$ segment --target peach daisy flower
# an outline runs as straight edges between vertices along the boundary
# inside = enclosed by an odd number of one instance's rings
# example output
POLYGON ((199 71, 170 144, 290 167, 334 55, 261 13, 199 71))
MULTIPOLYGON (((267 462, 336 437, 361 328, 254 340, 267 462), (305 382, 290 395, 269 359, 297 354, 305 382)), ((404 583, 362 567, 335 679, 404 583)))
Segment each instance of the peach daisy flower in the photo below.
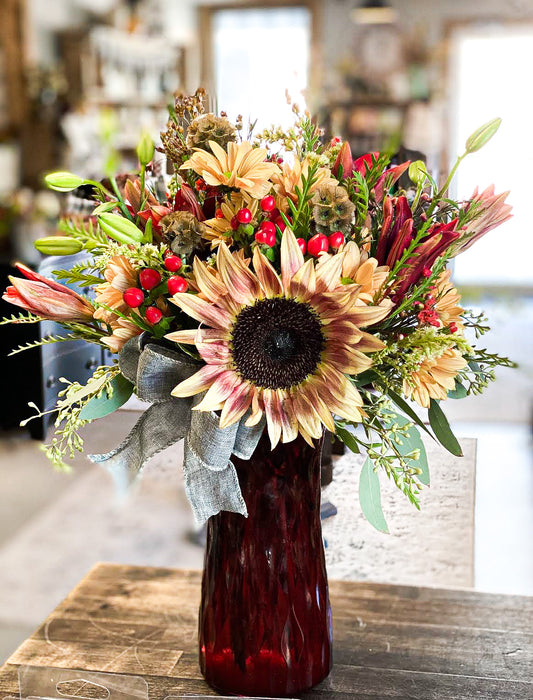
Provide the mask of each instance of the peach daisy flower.
POLYGON ((448 269, 443 272, 436 281, 435 302, 434 309, 443 326, 452 327, 460 331, 464 331, 464 325, 461 318, 464 309, 458 305, 461 299, 461 296, 450 280, 451 271, 448 269))
POLYGON ((180 169, 192 169, 203 178, 208 185, 216 186, 221 185, 236 188, 248 193, 253 197, 259 199, 266 195, 271 188, 269 178, 279 171, 279 167, 276 163, 266 162, 267 152, 265 148, 253 148, 249 142, 236 143, 228 142, 226 151, 214 141, 208 141, 212 150, 212 154, 202 149, 196 149, 193 155, 182 165, 180 169))
POLYGON ((220 208, 224 217, 210 219, 203 222, 205 229, 203 235, 205 239, 209 240, 211 244, 211 248, 214 248, 224 241, 227 245, 231 245, 233 241, 231 221, 241 208, 248 208, 252 215, 252 223, 256 215, 259 207, 258 200, 245 192, 233 192, 228 199, 221 203, 220 208))
POLYGON ((455 378, 458 372, 466 366, 467 362, 458 350, 452 347, 446 349, 439 355, 424 359, 417 370, 411 374, 409 378, 404 379, 403 386, 403 392, 406 397, 411 398, 424 408, 429 408, 431 398, 444 401, 447 397, 447 391, 455 389, 455 378))
MULTIPOLYGON (((309 169, 309 159, 305 157, 302 162, 295 156, 293 165, 286 162, 283 163, 282 170, 271 177, 276 195, 276 201, 277 205, 281 211, 286 212, 288 208, 288 204, 287 199, 291 199, 295 204, 299 200, 296 191, 297 186, 301 190, 303 185, 302 180, 302 176, 307 176, 309 169)), ((314 192, 319 186, 330 183, 337 185, 337 181, 332 175, 329 169, 322 167, 315 172, 315 181, 310 187, 309 192, 314 192)))
POLYGON ((174 342, 195 344, 206 364, 195 374, 178 385, 171 394, 178 397, 186 397, 207 391, 195 410, 221 412, 219 425, 223 428, 238 421, 250 410, 247 426, 256 424, 265 416, 272 447, 280 441, 291 442, 299 433, 310 443, 320 437, 324 426, 335 432, 334 414, 351 421, 360 421, 364 415, 362 398, 348 377, 369 369, 372 363, 367 354, 385 347, 382 341, 360 329, 383 318, 389 310, 355 305, 360 289, 357 284, 339 285, 344 253, 336 254, 319 267, 312 258, 306 262, 292 232, 286 228, 281 241, 281 272, 280 276, 257 247, 253 252, 253 270, 241 254, 231 252, 223 242, 217 250, 218 276, 210 274, 204 262, 194 260, 194 272, 197 285, 203 297, 187 293, 174 295, 173 300, 182 310, 202 324, 200 328, 169 333, 166 337, 174 342))
POLYGON ((108 346, 112 352, 118 353, 129 339, 141 334, 142 330, 136 325, 130 321, 121 317, 115 316, 110 321, 110 325, 112 329, 111 335, 102 338, 102 342, 108 346))
MULTIPOLYGON (((96 295, 95 302, 117 310, 123 313, 130 313, 130 308, 123 302, 123 294, 126 289, 137 286, 137 273, 127 258, 121 255, 118 255, 111 258, 104 272, 104 277, 106 281, 95 287, 96 295)), ((94 314, 94 318, 108 322, 110 318, 110 312, 103 308, 98 308, 94 314)))

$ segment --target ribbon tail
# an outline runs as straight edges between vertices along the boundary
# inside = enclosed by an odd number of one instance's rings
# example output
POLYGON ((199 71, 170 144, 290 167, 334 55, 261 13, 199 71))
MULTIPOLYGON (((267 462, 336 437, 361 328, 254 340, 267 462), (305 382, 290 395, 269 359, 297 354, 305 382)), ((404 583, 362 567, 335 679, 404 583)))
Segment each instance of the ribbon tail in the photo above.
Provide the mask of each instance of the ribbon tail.
POLYGON ((184 463, 185 488, 186 494, 192 508, 196 523, 200 526, 211 517, 223 510, 241 514, 246 517, 248 516, 246 505, 242 495, 236 471, 234 465, 228 460, 227 465, 224 469, 213 471, 194 452, 187 439, 185 444, 184 463))
POLYGON ((132 484, 148 460, 163 449, 177 442, 184 437, 189 425, 191 404, 190 400, 178 399, 152 404, 141 416, 129 434, 121 444, 110 452, 103 454, 93 454, 88 456, 92 462, 102 464, 110 473, 119 492, 124 494, 132 484))
POLYGON ((239 422, 234 444, 233 449, 233 454, 244 460, 249 460, 252 456, 262 435, 266 422, 264 417, 254 426, 246 428, 245 423, 249 415, 247 413, 239 422))

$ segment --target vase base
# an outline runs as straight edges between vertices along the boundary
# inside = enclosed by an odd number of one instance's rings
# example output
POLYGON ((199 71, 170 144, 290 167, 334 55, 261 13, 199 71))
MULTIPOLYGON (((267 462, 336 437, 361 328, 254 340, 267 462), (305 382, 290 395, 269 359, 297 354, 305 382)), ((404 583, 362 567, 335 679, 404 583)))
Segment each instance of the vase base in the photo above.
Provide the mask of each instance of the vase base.
POLYGON ((314 669, 306 667, 302 664, 296 672, 288 671, 286 663, 276 664, 276 660, 269 654, 246 663, 244 671, 236 667, 233 653, 229 652, 227 656, 211 660, 216 672, 212 673, 212 668, 206 670, 203 657, 200 661, 200 666, 206 682, 217 692, 227 695, 258 697, 265 698, 289 698, 311 689, 327 678, 332 668, 331 660, 314 669))

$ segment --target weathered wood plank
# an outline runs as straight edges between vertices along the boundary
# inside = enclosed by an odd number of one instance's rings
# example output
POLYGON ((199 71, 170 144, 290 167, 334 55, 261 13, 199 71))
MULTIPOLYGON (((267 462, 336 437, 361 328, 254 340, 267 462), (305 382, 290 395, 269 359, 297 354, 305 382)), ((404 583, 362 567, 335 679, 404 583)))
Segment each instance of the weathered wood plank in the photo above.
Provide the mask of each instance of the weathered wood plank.
MULTIPOLYGON (((514 596, 503 596, 464 591, 332 581, 330 589, 334 615, 334 669, 328 680, 301 698, 413 698, 446 700, 454 698, 533 699, 533 599, 514 596)), ((101 564, 94 568, 0 671, 0 698, 17 692, 16 668, 20 665, 48 666, 144 676, 148 683, 152 700, 179 693, 212 694, 202 679, 197 661, 196 632, 201 572, 101 564)))

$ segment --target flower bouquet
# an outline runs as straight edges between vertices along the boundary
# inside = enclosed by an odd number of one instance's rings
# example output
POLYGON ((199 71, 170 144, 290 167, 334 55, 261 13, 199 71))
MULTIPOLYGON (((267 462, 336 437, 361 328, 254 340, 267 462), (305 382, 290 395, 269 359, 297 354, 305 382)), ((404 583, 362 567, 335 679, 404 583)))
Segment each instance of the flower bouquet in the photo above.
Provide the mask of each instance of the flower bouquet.
POLYGON ((59 264, 52 280, 20 265, 3 297, 26 311, 4 322, 31 323, 50 318, 65 327, 65 335, 43 338, 42 343, 85 339, 117 353, 116 361, 98 368, 85 386, 66 380, 58 399, 55 437, 44 449, 56 467, 84 447, 79 428, 118 409, 134 393, 151 404, 127 438, 112 452, 90 458, 105 465, 120 484, 128 486, 153 454, 185 437, 185 488, 198 523, 209 519, 199 629, 201 669, 209 683, 226 692, 283 696, 300 692, 324 679, 331 667, 331 620, 319 516, 321 443, 326 428, 354 451, 367 454, 360 478, 359 498, 364 514, 377 528, 386 529, 379 499, 379 475, 385 474, 417 506, 421 487, 430 483, 420 428, 457 456, 462 453, 441 408, 442 401, 478 393, 494 378, 494 367, 512 363, 473 344, 487 329, 484 318, 460 306, 460 297, 451 280, 447 262, 511 215, 505 196, 489 188, 458 203, 446 195, 459 160, 479 149, 499 128, 495 119, 474 132, 444 185, 439 188, 422 161, 393 164, 389 153, 370 153, 354 159, 346 141, 323 142, 321 130, 295 106, 295 127, 243 134, 243 122, 205 112, 203 90, 194 95, 177 97, 159 148, 175 168, 171 178, 156 174, 153 142, 144 135, 137 148, 141 171, 97 183, 68 173, 52 173, 45 179, 52 189, 65 192, 86 184, 93 187, 95 205, 90 217, 73 216, 60 222, 61 234, 36 243, 41 253, 76 257, 72 265, 59 264), (74 286, 92 290, 84 296, 74 286))

